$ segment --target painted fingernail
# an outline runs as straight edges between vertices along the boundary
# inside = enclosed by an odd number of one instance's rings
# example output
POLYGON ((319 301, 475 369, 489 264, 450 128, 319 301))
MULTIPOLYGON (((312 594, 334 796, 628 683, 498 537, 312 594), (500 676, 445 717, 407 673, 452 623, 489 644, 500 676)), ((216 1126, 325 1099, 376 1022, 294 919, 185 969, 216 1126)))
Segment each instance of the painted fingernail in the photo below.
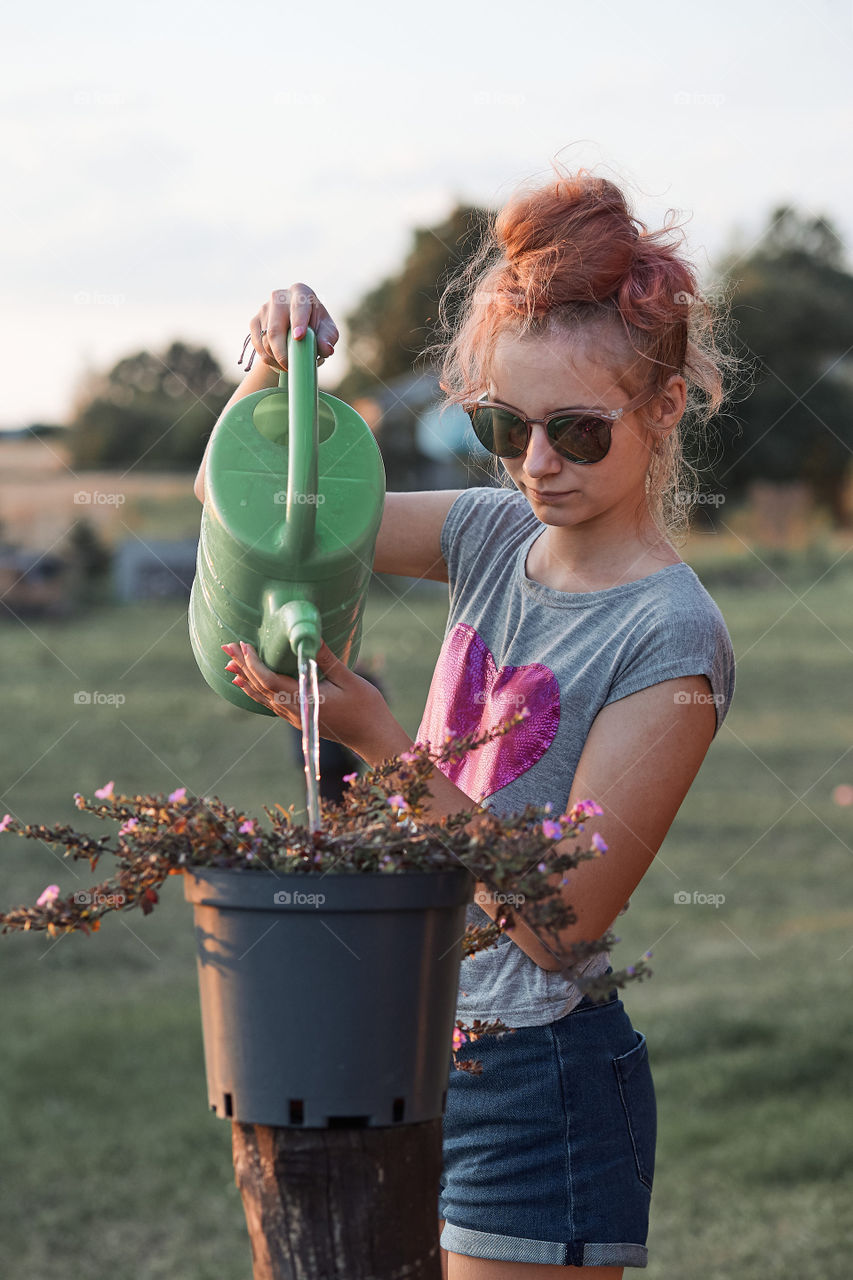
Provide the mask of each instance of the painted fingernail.
POLYGON ((306 330, 305 326, 296 326, 293 330, 294 339, 300 339, 305 335, 306 330))

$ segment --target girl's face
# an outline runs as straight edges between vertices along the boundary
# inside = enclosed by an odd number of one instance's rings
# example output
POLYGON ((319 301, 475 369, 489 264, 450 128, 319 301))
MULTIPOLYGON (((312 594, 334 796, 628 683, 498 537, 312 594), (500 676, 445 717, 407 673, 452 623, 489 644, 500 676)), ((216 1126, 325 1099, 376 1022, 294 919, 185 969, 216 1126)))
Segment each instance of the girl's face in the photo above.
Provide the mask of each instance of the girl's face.
MULTIPOLYGON (((636 410, 613 422, 610 448, 604 459, 594 464, 576 464, 554 451, 541 422, 533 425, 527 451, 519 458, 501 460, 506 472, 527 498, 539 520, 550 525, 571 526, 608 512, 632 521, 645 503, 645 479, 654 438, 641 424, 636 410)), ((488 397, 518 409, 531 418, 541 418, 560 408, 583 407, 607 410, 623 407, 631 396, 616 384, 613 373, 595 357, 595 343, 592 337, 584 341, 553 333, 537 336, 500 336, 496 349, 488 397)))

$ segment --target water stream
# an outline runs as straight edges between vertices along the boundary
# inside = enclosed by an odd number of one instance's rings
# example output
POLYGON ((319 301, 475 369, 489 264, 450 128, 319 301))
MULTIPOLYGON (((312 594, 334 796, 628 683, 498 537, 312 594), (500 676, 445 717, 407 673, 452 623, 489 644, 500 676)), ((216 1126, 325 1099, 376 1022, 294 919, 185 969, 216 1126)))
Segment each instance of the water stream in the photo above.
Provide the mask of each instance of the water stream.
POLYGON ((300 715, 302 734, 302 746, 305 765, 308 823, 310 831, 320 830, 321 824, 319 798, 320 767, 319 762, 319 709, 318 668, 315 660, 304 656, 302 644, 298 648, 298 668, 300 715))

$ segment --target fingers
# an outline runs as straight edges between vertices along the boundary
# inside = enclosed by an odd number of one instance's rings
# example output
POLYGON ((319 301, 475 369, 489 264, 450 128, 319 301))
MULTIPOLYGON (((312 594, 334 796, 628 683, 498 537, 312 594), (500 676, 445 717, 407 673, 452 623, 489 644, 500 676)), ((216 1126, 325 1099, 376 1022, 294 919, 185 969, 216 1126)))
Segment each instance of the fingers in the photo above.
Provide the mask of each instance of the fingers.
POLYGON ((264 304, 250 326, 253 343, 260 356, 275 368, 287 369, 287 331, 292 327, 295 340, 302 340, 308 325, 314 330, 317 342, 317 354, 323 360, 333 354, 339 338, 339 332, 328 312, 308 285, 298 282, 286 289, 274 290, 268 304, 264 304))

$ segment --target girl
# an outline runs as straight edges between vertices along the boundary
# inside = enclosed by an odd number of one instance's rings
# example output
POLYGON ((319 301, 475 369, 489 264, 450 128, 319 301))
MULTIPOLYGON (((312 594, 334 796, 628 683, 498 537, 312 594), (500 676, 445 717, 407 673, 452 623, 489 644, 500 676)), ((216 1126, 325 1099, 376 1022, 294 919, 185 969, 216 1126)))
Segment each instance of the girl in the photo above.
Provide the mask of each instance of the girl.
MULTIPOLYGON (((491 223, 481 249, 453 286, 464 291, 455 330, 439 350, 446 402, 465 405, 478 437, 503 468, 502 487, 388 494, 373 567, 376 572, 437 579, 450 585, 447 629, 416 740, 439 743, 445 734, 492 724, 525 704, 529 714, 513 731, 432 777, 436 818, 481 802, 506 813, 551 802, 555 816, 589 798, 601 808, 595 827, 609 849, 573 871, 563 892, 577 919, 560 937, 564 946, 600 938, 624 909, 660 846, 730 705, 734 686, 733 648, 719 610, 673 545, 682 537, 694 473, 681 455, 686 409, 709 419, 722 404, 722 374, 729 362, 713 342, 711 311, 699 296, 693 271, 663 230, 651 233, 632 215, 618 186, 582 171, 517 194, 491 223)), ((617 991, 595 1004, 567 979, 554 955, 524 922, 496 946, 462 961, 458 1017, 501 1018, 515 1033, 476 1041, 482 1076, 451 1070, 444 1121, 439 1223, 443 1274, 451 1280, 542 1280, 571 1266, 579 1277, 618 1280, 625 1267, 644 1267, 656 1139, 655 1097, 644 1035, 633 1027, 617 991)), ((326 677, 320 727, 373 765, 413 745, 377 690, 348 670, 324 645, 317 660, 326 677)), ((260 360, 233 398, 273 384, 286 362, 286 332, 315 328, 321 360, 332 354, 339 331, 306 284, 275 292, 251 322, 251 340, 260 360)), ((296 724, 299 715, 274 699, 276 691, 296 692, 296 681, 275 674, 247 647, 228 650, 239 688, 296 724)), ((482 925, 501 910, 479 884, 467 918, 482 925)), ((606 951, 587 961, 587 973, 611 972, 606 951)), ((203 462, 194 491, 203 499, 203 462)))

